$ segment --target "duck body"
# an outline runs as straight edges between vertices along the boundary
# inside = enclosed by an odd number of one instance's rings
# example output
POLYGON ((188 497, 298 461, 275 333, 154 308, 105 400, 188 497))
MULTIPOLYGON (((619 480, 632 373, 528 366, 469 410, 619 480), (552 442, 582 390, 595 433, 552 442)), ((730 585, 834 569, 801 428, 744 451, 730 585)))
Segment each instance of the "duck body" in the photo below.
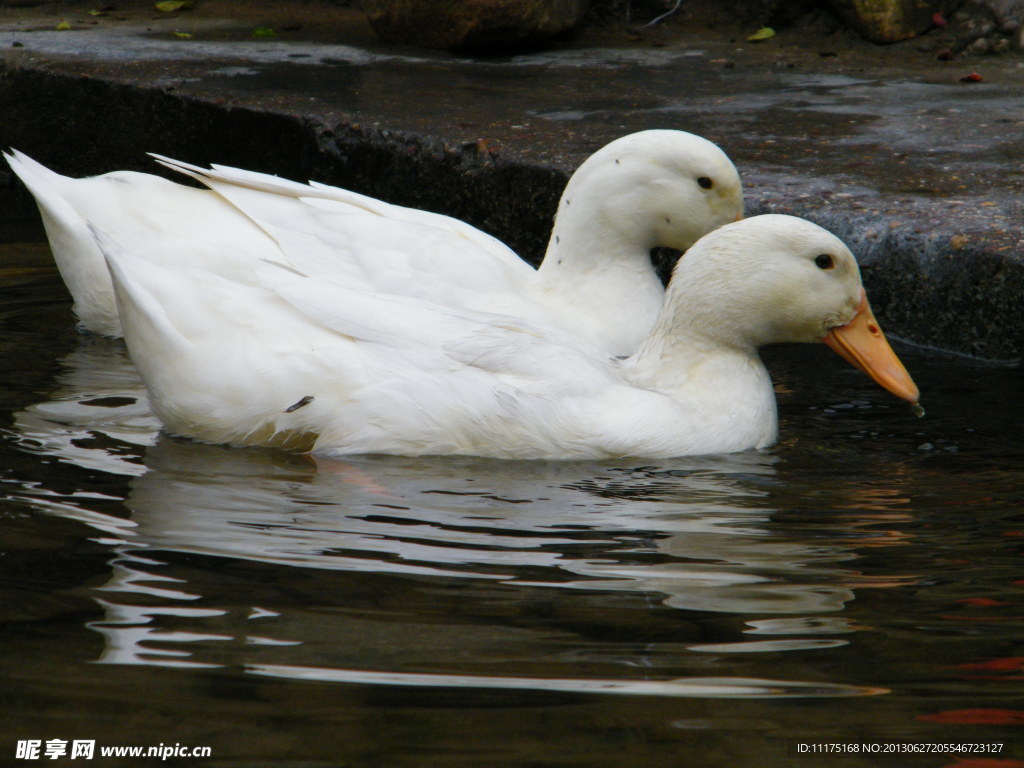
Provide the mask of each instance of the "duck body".
POLYGON ((118 336, 122 333, 109 272, 90 231, 90 225, 117 232, 120 240, 133 248, 144 249, 155 259, 182 264, 220 265, 241 277, 253 257, 280 257, 280 251, 271 239, 253 229, 246 217, 214 193, 177 184, 154 175, 131 172, 116 172, 88 179, 70 179, 53 172, 18 152, 7 156, 10 164, 35 197, 59 272, 73 299, 73 309, 84 327, 102 335, 118 336), (219 221, 233 236, 211 238, 205 228, 189 225, 205 221, 219 221))
MULTIPOLYGON (((362 453, 410 455, 463 454, 513 459, 583 459, 627 456, 658 457, 737 451, 768 446, 778 438, 773 387, 756 349, 774 341, 820 341, 862 314, 863 292, 853 257, 838 239, 813 224, 787 216, 761 216, 728 225, 706 236, 678 263, 662 309, 650 334, 631 358, 617 359, 582 345, 564 330, 505 315, 441 306, 421 299, 370 292, 319 281, 280 264, 260 263, 257 284, 242 284, 198 268, 170 268, 121 249, 111 238, 99 237, 113 276, 128 349, 149 390, 152 407, 170 432, 208 442, 285 447, 333 456, 362 453), (814 262, 824 252, 832 258, 827 269, 814 262)), ((917 391, 901 366, 891 381, 877 375, 878 362, 870 360, 863 367, 900 396, 916 401, 917 391)))
POLYGON ((661 246, 685 250, 703 234, 742 215, 742 189, 736 169, 718 146, 683 131, 651 130, 625 136, 600 149, 579 167, 563 192, 545 258, 536 270, 496 239, 459 220, 392 204, 317 183, 304 184, 223 166, 204 169, 167 158, 158 161, 200 180, 208 189, 198 190, 148 175, 123 172, 85 179, 67 179, 16 152, 6 158, 37 199, 57 263, 75 301, 75 310, 87 329, 120 336, 121 326, 102 255, 91 239, 90 226, 105 232, 127 250, 144 252, 153 264, 193 265, 237 282, 256 284, 251 264, 263 259, 284 263, 314 279, 354 288, 422 299, 444 306, 505 314, 565 330, 581 343, 618 356, 633 353, 656 319, 665 292, 650 262, 650 249, 661 246))

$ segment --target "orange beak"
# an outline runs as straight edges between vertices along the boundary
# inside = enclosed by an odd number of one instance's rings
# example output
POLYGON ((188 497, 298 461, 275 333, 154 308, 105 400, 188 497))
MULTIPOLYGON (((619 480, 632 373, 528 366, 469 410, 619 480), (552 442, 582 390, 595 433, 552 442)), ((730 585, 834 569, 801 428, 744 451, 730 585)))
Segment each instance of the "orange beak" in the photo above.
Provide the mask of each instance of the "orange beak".
POLYGON ((886 339, 872 313, 865 294, 862 289, 860 303, 853 319, 846 324, 832 329, 823 340, 828 346, 853 365, 866 373, 880 385, 897 396, 915 404, 919 401, 919 390, 886 339))

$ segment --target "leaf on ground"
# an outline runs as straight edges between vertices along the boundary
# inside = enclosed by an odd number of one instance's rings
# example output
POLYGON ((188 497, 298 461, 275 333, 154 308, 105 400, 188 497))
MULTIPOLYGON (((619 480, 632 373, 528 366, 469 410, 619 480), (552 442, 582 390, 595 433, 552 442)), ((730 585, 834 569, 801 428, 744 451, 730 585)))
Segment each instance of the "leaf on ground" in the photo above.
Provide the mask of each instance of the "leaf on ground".
POLYGON ((766 40, 774 37, 776 33, 774 29, 766 26, 761 28, 746 39, 751 42, 756 42, 766 40))
POLYGON ((273 38, 277 36, 277 34, 273 28, 267 27, 258 27, 253 30, 252 35, 254 38, 263 39, 273 38))
POLYGON ((193 5, 193 0, 163 0, 155 4, 155 9, 168 13, 191 8, 193 5))
POLYGON ((72 28, 71 24, 67 20, 63 20, 56 25, 55 29, 60 31, 71 30, 72 28))

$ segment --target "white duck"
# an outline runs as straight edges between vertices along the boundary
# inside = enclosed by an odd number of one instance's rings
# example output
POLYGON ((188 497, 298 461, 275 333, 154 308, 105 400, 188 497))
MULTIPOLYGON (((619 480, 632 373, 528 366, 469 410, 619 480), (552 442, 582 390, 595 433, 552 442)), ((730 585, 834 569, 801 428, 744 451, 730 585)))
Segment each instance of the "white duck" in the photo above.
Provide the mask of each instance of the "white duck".
POLYGON ((583 349, 561 331, 507 316, 447 308, 416 299, 363 292, 320 282, 271 264, 260 264, 263 285, 243 285, 205 271, 157 266, 100 236, 112 272, 129 352, 149 390, 152 407, 170 432, 208 442, 285 447, 325 454, 466 454, 505 458, 573 459, 628 456, 656 457, 737 451, 768 446, 777 439, 777 419, 773 387, 756 350, 766 343, 826 341, 896 395, 917 403, 917 388, 879 330, 866 301, 855 258, 839 239, 814 224, 787 215, 762 215, 727 225, 700 239, 678 263, 654 329, 634 355, 622 361, 583 349))
POLYGON ((301 184, 262 174, 220 166, 208 170, 158 156, 160 162, 198 178, 213 191, 197 190, 144 174, 120 172, 77 181, 57 175, 17 151, 6 158, 37 199, 57 263, 74 298, 76 311, 86 328, 116 336, 121 331, 106 269, 89 233, 89 224, 110 234, 129 251, 144 251, 153 263, 199 266, 236 281, 252 282, 252 263, 261 258, 283 262, 313 277, 359 289, 423 298, 446 306, 503 313, 562 328, 583 343, 619 356, 634 352, 655 321, 664 292, 650 261, 651 248, 662 246, 685 250, 706 232, 742 216, 742 190, 736 169, 719 147, 693 134, 672 130, 649 130, 619 138, 595 153, 574 173, 563 194, 544 261, 536 271, 499 241, 461 221, 436 214, 400 207, 330 186, 301 184))

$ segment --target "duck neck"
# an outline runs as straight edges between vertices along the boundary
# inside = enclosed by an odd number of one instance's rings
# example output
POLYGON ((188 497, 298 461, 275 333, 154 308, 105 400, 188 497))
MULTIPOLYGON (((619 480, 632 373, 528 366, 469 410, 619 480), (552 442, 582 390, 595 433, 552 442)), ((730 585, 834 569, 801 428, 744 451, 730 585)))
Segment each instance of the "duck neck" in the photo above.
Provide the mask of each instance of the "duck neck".
POLYGON ((544 259, 538 271, 540 289, 554 303, 565 308, 566 315, 578 318, 581 325, 592 324, 603 329, 603 338, 593 339, 617 355, 633 354, 656 320, 664 294, 664 286, 652 267, 650 251, 657 243, 654 232, 644 225, 640 216, 614 216, 604 211, 604 204, 571 195, 568 189, 563 197, 544 259), (615 338, 608 338, 608 327, 615 326, 615 338))
POLYGON ((771 380, 755 346, 741 342, 730 342, 715 333, 715 320, 695 305, 692 313, 686 311, 688 305, 667 299, 651 333, 636 353, 623 364, 626 375, 633 385, 660 392, 670 397, 691 413, 699 414, 702 422, 744 445, 765 445, 774 441, 777 431, 777 410, 771 380))

